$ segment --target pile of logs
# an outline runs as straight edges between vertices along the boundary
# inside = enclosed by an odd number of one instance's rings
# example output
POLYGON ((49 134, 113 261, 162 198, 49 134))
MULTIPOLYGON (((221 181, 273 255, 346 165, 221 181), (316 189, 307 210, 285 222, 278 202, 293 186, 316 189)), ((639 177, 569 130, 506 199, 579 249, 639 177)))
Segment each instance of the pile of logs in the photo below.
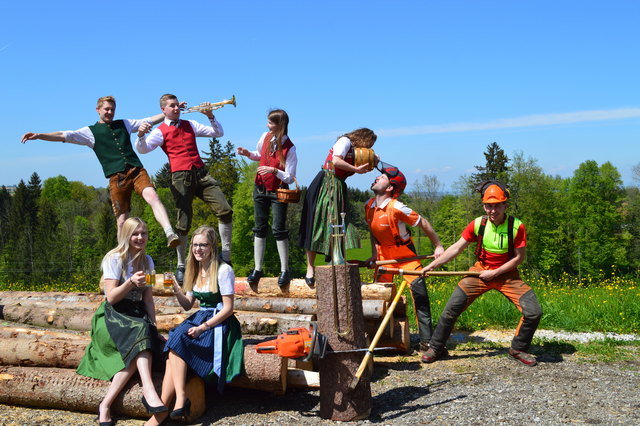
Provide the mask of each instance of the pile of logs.
MULTIPOLYGON (((95 412, 110 383, 77 375, 75 371, 90 339, 91 317, 105 296, 98 293, 26 292, 0 292, 0 318, 5 321, 0 326, 0 403, 95 412)), ((270 336, 281 333, 292 327, 306 327, 316 319, 315 288, 309 287, 302 279, 293 279, 287 289, 280 289, 275 278, 263 278, 258 286, 250 286, 244 278, 237 278, 235 285, 235 310, 242 327, 243 335, 255 337, 245 340, 245 363, 247 374, 234 380, 230 386, 263 390, 281 394, 289 387, 308 388, 319 388, 318 372, 313 371, 313 364, 284 359, 276 355, 256 353, 254 344, 270 336)), ((395 287, 389 284, 369 284, 362 286, 364 316, 369 337, 373 336, 394 295, 395 287)), ((160 283, 153 289, 159 332, 166 332, 181 322, 194 311, 184 312, 169 289, 164 289, 160 283)), ((378 346, 395 348, 402 352, 409 351, 409 332, 405 303, 400 303, 388 328, 378 346)), ((143 418, 147 416, 141 403, 141 388, 139 383, 132 383, 121 394, 113 408, 117 412, 130 416, 143 418)), ((201 415, 205 409, 204 384, 199 378, 192 378, 188 385, 192 407, 192 420, 201 415)), ((156 377, 156 386, 160 390, 162 377, 156 377)))

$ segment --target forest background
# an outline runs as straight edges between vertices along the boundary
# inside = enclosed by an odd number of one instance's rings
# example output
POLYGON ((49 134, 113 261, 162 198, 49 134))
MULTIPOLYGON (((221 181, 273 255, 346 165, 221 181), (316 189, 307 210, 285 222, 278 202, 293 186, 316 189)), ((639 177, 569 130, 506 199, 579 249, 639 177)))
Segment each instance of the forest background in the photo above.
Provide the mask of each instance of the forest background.
MULTIPOLYGON (((426 176, 412 184, 400 199, 431 222, 446 248, 456 241, 467 223, 483 213, 475 186, 486 179, 500 179, 511 189, 509 213, 521 219, 527 227, 527 257, 522 267, 524 273, 546 281, 559 280, 568 274, 582 284, 621 275, 636 282, 640 272, 640 163, 633 169, 634 185, 624 186, 618 171, 610 162, 584 161, 568 179, 545 174, 535 160, 518 151, 510 157, 493 141, 479 157, 476 173, 459 177, 454 193, 444 193, 436 176, 426 176)), ((0 284, 2 288, 65 288, 96 290, 100 276, 100 262, 105 253, 116 246, 116 227, 107 189, 89 186, 77 181, 70 181, 62 175, 41 181, 35 171, 27 183, 21 180, 11 194, 5 186, 0 189, 0 284)), ((253 208, 252 193, 256 164, 236 158, 234 144, 212 139, 202 158, 234 207, 233 262, 237 276, 246 276, 253 267, 253 208)), ((131 215, 143 218, 149 226, 150 237, 147 251, 154 259, 158 273, 175 269, 175 252, 165 247, 166 240, 149 207, 139 196, 133 195, 131 215)), ((360 232, 364 249, 348 253, 348 258, 369 258, 368 230, 363 218, 364 204, 373 194, 369 191, 349 188, 348 214, 360 232)), ((304 274, 304 252, 296 245, 302 203, 289 205, 288 223, 291 243, 290 268, 296 278, 304 274)), ((175 209, 170 190, 170 172, 167 164, 153 176, 157 190, 171 217, 175 222, 175 209)), ((203 224, 217 225, 216 218, 205 204, 195 200, 192 230, 203 224)), ((278 276, 279 262, 273 238, 269 238, 265 261, 266 276, 278 276)), ((474 260, 472 246, 466 256, 460 256, 448 265, 450 269, 466 269, 474 260)), ((427 237, 413 233, 419 253, 432 253, 432 248, 427 237)))

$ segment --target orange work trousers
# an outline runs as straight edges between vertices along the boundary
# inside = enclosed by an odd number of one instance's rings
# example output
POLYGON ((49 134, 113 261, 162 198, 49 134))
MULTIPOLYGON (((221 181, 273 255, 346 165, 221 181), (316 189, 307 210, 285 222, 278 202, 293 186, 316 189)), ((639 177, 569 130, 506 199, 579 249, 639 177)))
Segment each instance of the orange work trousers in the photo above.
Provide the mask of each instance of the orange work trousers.
MULTIPOLYGON (((438 351, 443 349, 457 319, 473 302, 477 298, 489 290, 497 290, 510 300, 522 314, 511 344, 512 349, 523 351, 528 350, 542 315, 542 310, 534 292, 527 284, 523 282, 517 270, 513 270, 498 276, 495 280, 486 282, 476 277, 466 277, 461 280, 448 301, 440 318, 429 345, 438 351)), ((476 262, 470 271, 480 271, 489 269, 480 262, 476 262)))

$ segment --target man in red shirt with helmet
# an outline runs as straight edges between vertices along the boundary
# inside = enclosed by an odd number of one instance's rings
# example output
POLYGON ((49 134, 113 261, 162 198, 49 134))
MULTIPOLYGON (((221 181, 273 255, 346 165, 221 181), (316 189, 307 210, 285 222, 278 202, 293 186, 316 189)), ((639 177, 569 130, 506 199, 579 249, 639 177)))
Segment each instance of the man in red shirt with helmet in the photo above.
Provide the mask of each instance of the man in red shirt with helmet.
MULTIPOLYGON (((375 196, 368 201, 365 207, 365 217, 370 229, 372 246, 372 256, 368 262, 374 262, 378 260, 403 259, 415 257, 417 253, 408 228, 419 226, 431 241, 434 247, 434 256, 438 257, 445 251, 436 233, 427 219, 421 216, 397 199, 403 192, 407 184, 405 176, 394 166, 379 162, 377 168, 382 172, 371 186, 375 196)), ((426 284, 423 276, 412 281, 410 286, 419 330, 421 351, 427 351, 432 332, 431 312, 426 284)), ((417 260, 405 262, 399 262, 390 266, 410 270, 420 270, 423 265, 417 260)), ((391 282, 393 277, 390 273, 378 277, 378 282, 391 282)))
POLYGON ((445 344, 459 315, 478 297, 488 291, 494 289, 506 296, 518 309, 522 314, 508 353, 514 359, 528 366, 537 365, 536 357, 527 353, 543 312, 533 290, 521 280, 517 267, 523 262, 526 252, 526 231, 523 223, 518 219, 506 214, 509 191, 498 181, 483 182, 477 189, 482 193, 482 202, 486 215, 477 218, 465 228, 460 239, 446 250, 442 256, 432 262, 422 270, 426 273, 446 263, 458 255, 473 242, 477 242, 476 253, 478 260, 469 270, 481 272, 478 277, 466 277, 461 280, 448 301, 440 318, 429 345, 429 350, 422 356, 422 361, 428 363, 444 358, 448 355, 445 344))

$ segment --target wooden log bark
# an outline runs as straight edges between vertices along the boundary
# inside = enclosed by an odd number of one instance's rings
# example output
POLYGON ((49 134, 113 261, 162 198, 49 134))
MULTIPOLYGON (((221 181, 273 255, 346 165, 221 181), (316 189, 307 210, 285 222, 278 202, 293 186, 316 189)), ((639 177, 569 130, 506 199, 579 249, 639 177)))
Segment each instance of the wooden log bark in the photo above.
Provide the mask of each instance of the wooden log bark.
POLYGON ((59 329, 69 329, 82 331, 91 330, 91 321, 94 311, 90 310, 78 310, 70 308, 55 308, 31 307, 20 305, 8 305, 0 306, 0 319, 2 319, 23 324, 28 324, 43 327, 51 327, 59 329))
MULTIPOLYGON (((0 305, 7 305, 20 304, 24 306, 41 306, 45 304, 50 307, 66 307, 70 305, 79 307, 82 306, 97 306, 105 300, 103 293, 73 293, 51 292, 0 291, 0 305)), ((165 307, 180 307, 179 303, 171 291, 170 295, 158 296, 154 296, 154 304, 156 308, 165 307)), ((195 310, 199 305, 197 301, 194 305, 195 310)))
POLYGON ((35 366, 42 366, 64 368, 76 368, 79 364, 83 356, 90 339, 78 339, 44 338, 40 336, 30 338, 16 337, 12 338, 0 337, 0 365, 35 366))
MULTIPOLYGON (((67 339, 60 336, 66 334, 57 332, 55 337, 51 337, 46 333, 40 336, 31 334, 19 335, 12 337, 0 337, 0 365, 7 366, 11 365, 27 367, 58 367, 76 370, 90 340, 88 336, 81 338, 72 335, 67 339)), ((244 356, 246 371, 246 376, 236 378, 230 385, 234 386, 260 390, 281 394, 285 392, 287 387, 288 367, 288 360, 272 354, 260 354, 256 352, 255 345, 246 344, 244 356)), ((303 387, 303 378, 294 378, 296 387, 303 387)))
MULTIPOLYGON (((287 288, 280 288, 277 283, 277 278, 262 278, 258 285, 250 285, 245 278, 236 278, 235 285, 235 295, 249 297, 275 297, 298 298, 316 298, 316 286, 308 286, 303 279, 293 279, 287 288)), ((360 287, 363 301, 369 299, 391 301, 395 295, 395 286, 390 283, 373 283, 371 284, 362 284, 360 287)))
MULTIPOLYGON (((91 330, 91 320, 94 312, 90 310, 78 310, 71 308, 59 308, 27 307, 20 305, 4 305, 0 311, 0 318, 17 323, 51 328, 87 331, 91 330)), ((308 327, 308 323, 315 320, 315 315, 247 312, 237 312, 236 315, 242 326, 243 334, 271 335, 282 333, 293 327, 308 327)), ((191 314, 189 313, 155 315, 158 331, 168 331, 181 323, 191 314)))
MULTIPOLYGON (((363 322, 362 306, 358 268, 354 265, 340 265, 335 267, 327 266, 316 267, 317 286, 322 290, 318 292, 318 330, 328 338, 327 350, 350 350, 364 348, 366 344, 363 322)), ((363 352, 328 354, 319 364, 321 385, 320 392, 320 414, 322 418, 340 421, 352 421, 368 417, 372 406, 370 382, 369 377, 362 377, 355 389, 351 391, 349 387, 363 357, 363 352)))
POLYGON ((309 323, 316 320, 316 315, 296 314, 268 313, 246 312, 236 312, 236 316, 241 324, 243 334, 248 335, 272 335, 286 332, 289 328, 298 327, 309 327, 309 323))
MULTIPOLYGON (((58 368, 0 366, 0 403, 6 404, 45 408, 52 408, 97 413, 99 404, 104 397, 109 386, 110 382, 90 378, 76 374, 75 370, 58 368)), ((139 380, 133 379, 127 385, 117 398, 112 407, 112 412, 139 418, 148 418, 149 416, 141 402, 142 388, 139 380)), ((186 387, 187 397, 192 401, 190 421, 202 416, 205 410, 204 382, 198 377, 190 377, 186 387)), ((154 382, 156 389, 160 391, 162 380, 161 375, 154 375, 154 382)))
POLYGON ((25 326, 18 326, 20 325, 12 326, 7 325, 3 326, 0 326, 0 338, 29 338, 36 339, 34 338, 47 339, 74 339, 85 340, 89 338, 89 334, 85 332, 69 331, 56 331, 45 329, 38 329, 25 326))
MULTIPOLYGON (((234 308, 240 311, 267 312, 293 314, 308 314, 315 315, 317 312, 317 300, 308 298, 277 298, 255 297, 239 297, 235 299, 234 308)), ((387 301, 371 299, 369 300, 363 300, 363 314, 365 319, 377 319, 383 317, 388 306, 387 301)))
POLYGON ((229 384, 230 386, 248 389, 255 389, 272 392, 279 395, 284 394, 287 388, 287 359, 281 357, 275 354, 260 354, 256 352, 256 345, 249 344, 245 344, 244 353, 244 359, 246 375, 236 377, 229 384))

